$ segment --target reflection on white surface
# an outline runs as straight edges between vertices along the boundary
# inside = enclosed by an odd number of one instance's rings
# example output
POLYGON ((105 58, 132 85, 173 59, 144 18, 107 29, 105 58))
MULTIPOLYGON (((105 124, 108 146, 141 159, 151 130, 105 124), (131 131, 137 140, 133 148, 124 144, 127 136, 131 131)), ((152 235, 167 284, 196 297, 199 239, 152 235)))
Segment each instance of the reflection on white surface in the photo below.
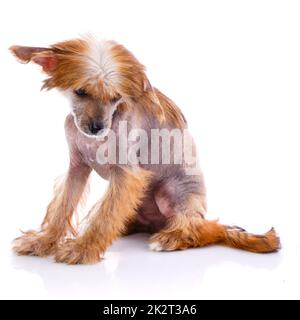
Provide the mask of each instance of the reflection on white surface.
POLYGON ((6 287, 6 292, 0 292, 3 298, 56 298, 107 299, 111 298, 122 299, 164 298, 168 299, 197 298, 241 298, 292 297, 297 294, 296 282, 292 281, 298 270, 286 270, 286 265, 283 261, 283 252, 276 254, 258 255, 218 246, 177 252, 161 253, 152 252, 148 250, 147 242, 148 236, 143 234, 139 234, 121 238, 107 252, 105 258, 101 263, 90 266, 70 266, 54 263, 51 258, 21 257, 10 255, 5 259, 7 274, 4 270, 1 275, 1 283, 6 287))

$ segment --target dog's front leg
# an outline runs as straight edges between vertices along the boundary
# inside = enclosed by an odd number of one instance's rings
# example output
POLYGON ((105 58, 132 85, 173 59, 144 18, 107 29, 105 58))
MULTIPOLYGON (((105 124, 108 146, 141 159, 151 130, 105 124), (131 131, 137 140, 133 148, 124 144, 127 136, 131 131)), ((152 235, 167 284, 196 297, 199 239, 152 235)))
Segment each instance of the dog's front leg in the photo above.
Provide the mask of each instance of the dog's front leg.
POLYGON ((69 239, 59 247, 55 255, 56 261, 71 264, 89 264, 98 262, 105 251, 112 241, 119 237, 125 229, 128 224, 134 217, 137 209, 141 202, 149 184, 150 172, 137 168, 132 169, 126 168, 116 168, 111 174, 109 187, 103 200, 96 204, 92 210, 89 217, 88 225, 84 233, 75 239, 69 239))
POLYGON ((73 227, 71 222, 72 216, 81 198, 88 180, 91 170, 87 165, 80 161, 72 162, 71 163, 67 175, 56 184, 54 190, 54 196, 47 208, 47 212, 41 227, 41 231, 28 231, 14 241, 13 246, 14 251, 19 255, 24 255, 47 256, 55 253, 58 242, 66 236, 67 232, 72 232, 75 236, 76 232, 73 227))

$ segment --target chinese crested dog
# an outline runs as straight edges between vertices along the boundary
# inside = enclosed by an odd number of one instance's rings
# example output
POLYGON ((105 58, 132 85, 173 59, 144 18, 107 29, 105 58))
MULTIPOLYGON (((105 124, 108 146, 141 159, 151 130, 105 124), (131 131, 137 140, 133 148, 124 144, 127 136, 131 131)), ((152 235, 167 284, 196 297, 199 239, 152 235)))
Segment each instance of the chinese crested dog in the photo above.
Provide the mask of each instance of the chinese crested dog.
POLYGON ((71 264, 88 264, 98 262, 110 244, 121 235, 137 232, 147 232, 152 234, 150 238, 150 249, 157 251, 169 251, 220 244, 259 253, 275 252, 280 248, 280 242, 273 228, 263 236, 249 233, 240 227, 223 225, 216 221, 206 220, 206 193, 203 175, 197 164, 195 146, 188 132, 186 120, 177 105, 157 89, 151 85, 146 75, 144 66, 124 46, 112 41, 100 41, 89 36, 58 43, 48 47, 36 47, 14 46, 9 49, 22 62, 32 62, 41 66, 47 77, 42 88, 49 89, 56 88, 71 100, 71 111, 65 122, 66 137, 68 142, 70 159, 69 167, 66 176, 54 187, 54 196, 48 207, 40 230, 26 232, 14 241, 14 251, 20 255, 48 256, 53 254, 56 261, 71 264), (93 206, 88 216, 85 227, 80 231, 74 226, 72 217, 84 195, 89 176, 93 169, 103 178, 109 180, 109 187, 103 198, 93 206))

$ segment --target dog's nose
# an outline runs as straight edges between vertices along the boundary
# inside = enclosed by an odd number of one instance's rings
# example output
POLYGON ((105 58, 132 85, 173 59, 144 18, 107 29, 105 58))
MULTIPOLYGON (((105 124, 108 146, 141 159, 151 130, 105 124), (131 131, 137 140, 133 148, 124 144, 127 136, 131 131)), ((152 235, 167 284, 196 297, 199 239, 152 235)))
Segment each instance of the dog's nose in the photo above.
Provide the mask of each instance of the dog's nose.
POLYGON ((93 134, 96 134, 104 128, 104 125, 102 121, 100 120, 92 120, 89 125, 90 132, 93 134))

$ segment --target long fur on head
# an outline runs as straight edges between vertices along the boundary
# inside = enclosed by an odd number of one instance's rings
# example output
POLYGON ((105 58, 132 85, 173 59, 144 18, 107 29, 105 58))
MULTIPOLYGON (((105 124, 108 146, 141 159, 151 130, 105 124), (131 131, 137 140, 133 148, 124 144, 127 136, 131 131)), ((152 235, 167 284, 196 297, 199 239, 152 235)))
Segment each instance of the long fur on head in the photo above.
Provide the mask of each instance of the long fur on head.
POLYGON ((49 77, 45 80, 42 88, 47 89, 57 88, 63 90, 76 90, 80 88, 84 88, 93 96, 101 100, 105 104, 113 99, 117 96, 121 96, 128 106, 133 105, 137 102, 142 102, 138 104, 152 114, 161 121, 168 120, 174 122, 177 126, 182 127, 186 124, 183 116, 180 111, 173 102, 162 95, 156 89, 152 87, 145 73, 145 68, 134 56, 134 55, 123 46, 113 41, 102 40, 100 41, 90 35, 76 39, 57 43, 47 48, 38 48, 14 46, 10 49, 20 61, 27 62, 32 61, 42 66, 49 77))

